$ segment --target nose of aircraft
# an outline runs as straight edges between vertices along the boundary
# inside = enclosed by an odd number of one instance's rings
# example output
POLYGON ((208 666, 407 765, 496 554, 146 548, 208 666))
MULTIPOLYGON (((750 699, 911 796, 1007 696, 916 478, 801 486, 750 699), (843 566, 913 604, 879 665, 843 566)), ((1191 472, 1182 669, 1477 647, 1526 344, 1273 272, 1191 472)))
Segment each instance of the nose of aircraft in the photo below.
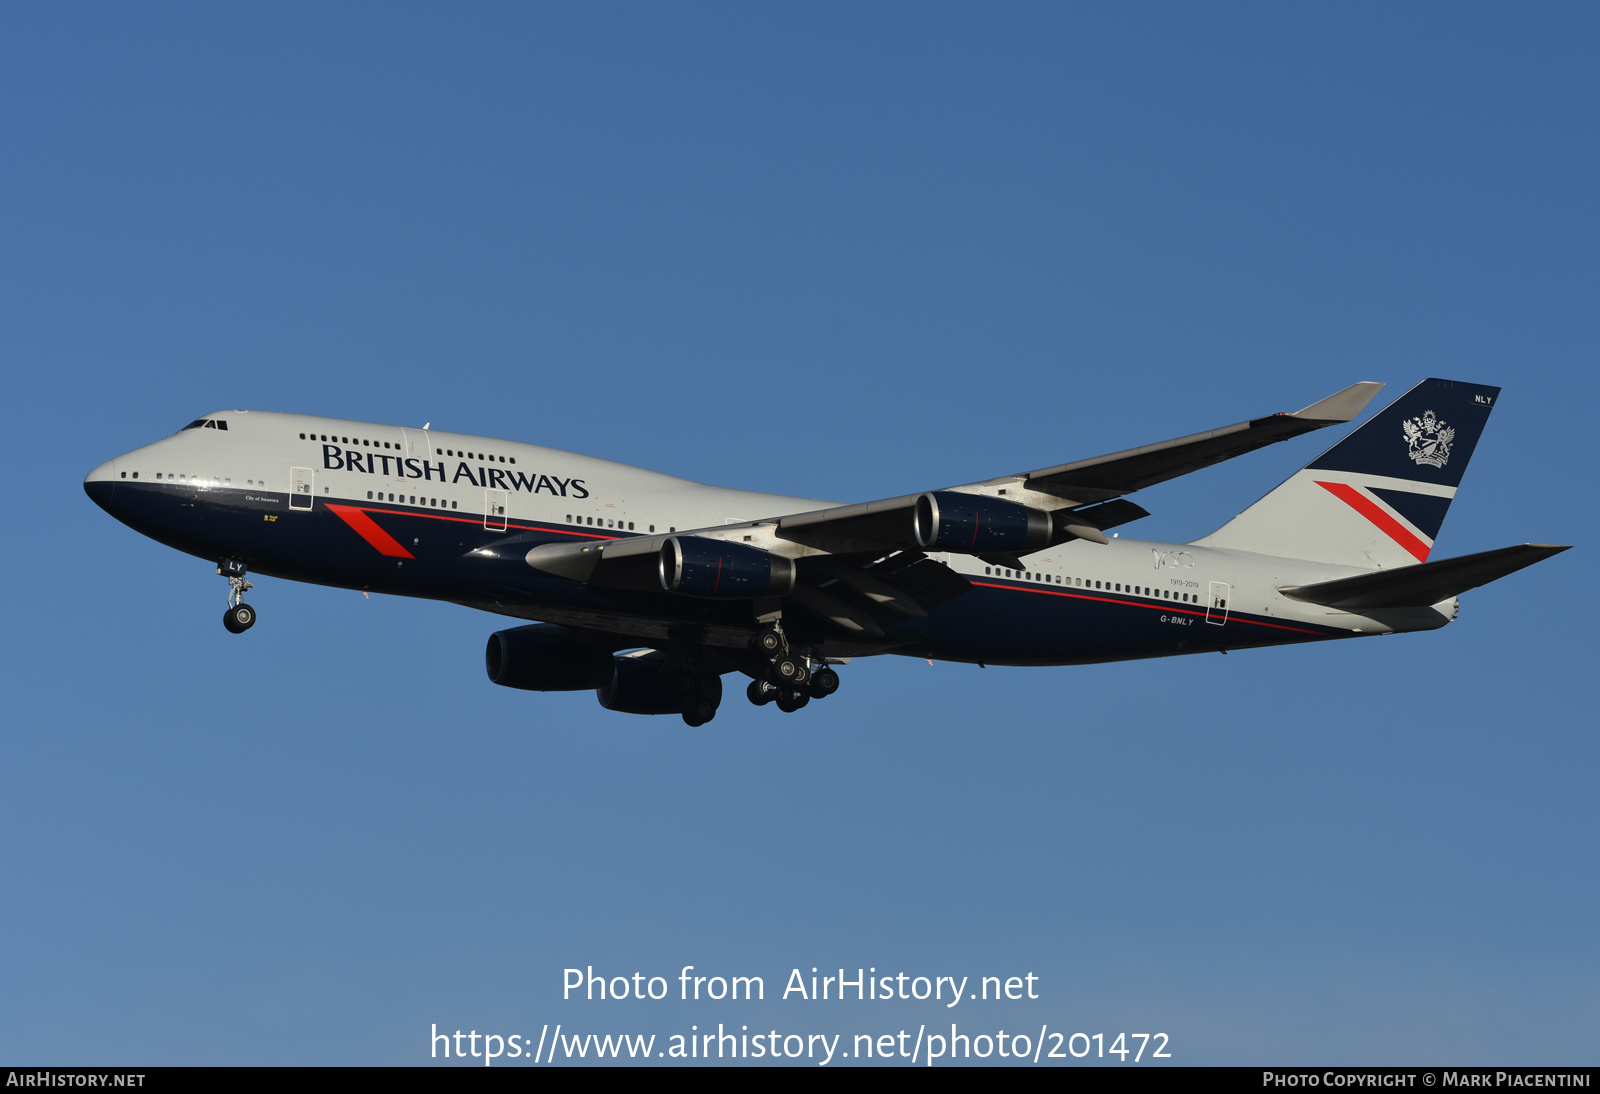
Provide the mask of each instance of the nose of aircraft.
POLYGON ((119 480, 119 473, 116 467, 116 461, 112 460, 102 464, 87 475, 84 481, 84 488, 91 500, 112 515, 116 515, 115 503, 116 485, 119 480))

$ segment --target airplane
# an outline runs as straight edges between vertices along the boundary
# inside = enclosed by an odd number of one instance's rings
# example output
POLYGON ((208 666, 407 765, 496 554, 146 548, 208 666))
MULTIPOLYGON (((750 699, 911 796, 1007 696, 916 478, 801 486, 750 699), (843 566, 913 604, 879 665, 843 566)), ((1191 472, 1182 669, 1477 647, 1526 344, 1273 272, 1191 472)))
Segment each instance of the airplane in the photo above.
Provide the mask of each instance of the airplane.
POLYGON ((1189 543, 1147 542, 1106 533, 1149 514, 1125 495, 1318 429, 1353 422, 1384 384, 1362 381, 1311 405, 1121 452, 854 505, 725 489, 546 447, 446 431, 266 411, 219 411, 96 468, 84 480, 88 497, 121 522, 159 542, 214 563, 229 584, 225 629, 243 634, 258 618, 244 597, 252 573, 354 590, 437 599, 531 622, 490 635, 485 668, 494 684, 532 691, 595 690, 605 709, 636 714, 678 714, 692 727, 715 717, 729 672, 749 676, 748 700, 791 713, 838 690, 840 666, 879 653, 985 665, 1066 666, 1438 629, 1456 618, 1461 594, 1567 549, 1533 542, 1437 561, 1428 557, 1500 388, 1428 378, 1217 530, 1189 543))

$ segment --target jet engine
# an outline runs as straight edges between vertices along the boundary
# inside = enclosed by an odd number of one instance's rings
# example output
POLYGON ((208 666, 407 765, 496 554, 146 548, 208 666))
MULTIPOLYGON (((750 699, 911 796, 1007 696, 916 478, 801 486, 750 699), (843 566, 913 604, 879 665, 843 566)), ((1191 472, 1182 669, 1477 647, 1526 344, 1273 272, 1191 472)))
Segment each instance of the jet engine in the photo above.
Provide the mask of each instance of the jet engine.
POLYGON ((676 536, 667 539, 661 547, 659 559, 660 584, 666 591, 707 598, 746 598, 789 595, 795 587, 794 561, 751 546, 704 537, 676 536))
POLYGON ((946 491, 923 493, 914 503, 913 532, 917 544, 924 549, 967 553, 1004 552, 1023 553, 1049 546, 1052 541, 1052 521, 1049 513, 990 497, 946 491))
POLYGON ((489 637, 486 653, 486 670, 491 681, 502 686, 535 691, 575 691, 602 687, 610 682, 613 672, 613 658, 610 651, 583 643, 566 628, 549 624, 535 624, 494 633, 489 637))
POLYGON ((707 703, 713 713, 721 700, 722 688, 720 677, 665 669, 658 658, 648 657, 616 657, 610 679, 596 690, 599 701, 606 709, 618 712, 649 715, 683 713, 696 703, 707 703))

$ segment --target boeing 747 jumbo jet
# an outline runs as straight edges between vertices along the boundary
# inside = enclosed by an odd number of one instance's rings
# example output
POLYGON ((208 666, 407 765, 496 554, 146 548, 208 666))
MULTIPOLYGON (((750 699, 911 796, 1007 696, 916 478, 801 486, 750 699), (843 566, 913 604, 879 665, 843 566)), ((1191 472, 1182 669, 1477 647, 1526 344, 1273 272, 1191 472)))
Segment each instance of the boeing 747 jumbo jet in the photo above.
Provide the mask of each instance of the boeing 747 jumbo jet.
POLYGON ((750 701, 792 712, 839 688, 838 664, 886 653, 986 665, 1073 665, 1435 629, 1456 618, 1459 595, 1566 549, 1531 543, 1437 561, 1428 556, 1500 389, 1429 378, 1219 529, 1191 543, 1146 542, 1105 533, 1149 514, 1124 495, 1313 430, 1351 422, 1384 385, 1360 382, 1313 405, 1127 451, 884 500, 845 504, 721 489, 564 451, 450 432, 260 411, 220 411, 94 469, 84 483, 90 498, 120 521, 160 542, 213 563, 231 585, 224 626, 237 635, 257 622, 244 598, 250 572, 338 587, 443 600, 533 622, 491 634, 485 662, 493 683, 533 691, 596 689, 604 708, 634 714, 680 714, 691 727, 711 720, 722 698, 722 675, 743 672, 750 701))

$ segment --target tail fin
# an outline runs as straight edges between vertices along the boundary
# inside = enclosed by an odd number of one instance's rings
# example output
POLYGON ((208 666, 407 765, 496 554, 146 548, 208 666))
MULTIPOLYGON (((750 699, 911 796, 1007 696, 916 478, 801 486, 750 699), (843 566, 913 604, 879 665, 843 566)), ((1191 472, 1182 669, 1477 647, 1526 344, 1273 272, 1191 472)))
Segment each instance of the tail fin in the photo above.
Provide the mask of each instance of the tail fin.
POLYGON ((1424 380, 1320 457, 1198 544, 1343 565, 1383 569, 1426 561, 1500 389, 1437 379, 1424 380))

